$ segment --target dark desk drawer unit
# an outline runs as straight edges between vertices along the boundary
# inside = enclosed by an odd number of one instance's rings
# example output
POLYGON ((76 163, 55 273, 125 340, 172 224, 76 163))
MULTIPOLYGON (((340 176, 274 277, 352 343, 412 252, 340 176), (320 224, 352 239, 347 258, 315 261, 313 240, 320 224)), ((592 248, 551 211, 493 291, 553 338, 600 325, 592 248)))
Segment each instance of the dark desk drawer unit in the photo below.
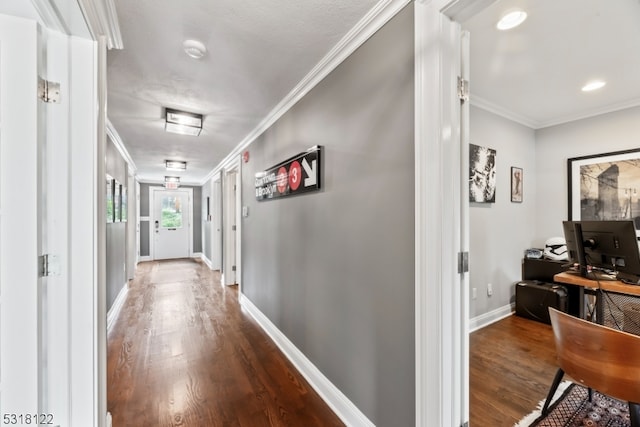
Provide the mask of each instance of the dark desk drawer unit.
POLYGON ((568 312, 568 293, 566 287, 558 284, 548 283, 537 280, 525 280, 515 283, 516 307, 516 315, 545 323, 550 324, 548 308, 552 307, 564 312, 568 312))

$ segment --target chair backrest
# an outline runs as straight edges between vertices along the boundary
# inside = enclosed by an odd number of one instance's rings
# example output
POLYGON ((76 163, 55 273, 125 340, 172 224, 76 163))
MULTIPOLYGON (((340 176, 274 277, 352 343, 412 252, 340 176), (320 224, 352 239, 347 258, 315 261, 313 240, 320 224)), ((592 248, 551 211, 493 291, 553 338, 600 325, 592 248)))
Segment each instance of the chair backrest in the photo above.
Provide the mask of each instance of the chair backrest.
POLYGON ((554 334, 558 362, 561 369, 575 381, 613 397, 626 401, 640 403, 640 336, 617 330, 587 321, 550 308, 549 311, 554 334))

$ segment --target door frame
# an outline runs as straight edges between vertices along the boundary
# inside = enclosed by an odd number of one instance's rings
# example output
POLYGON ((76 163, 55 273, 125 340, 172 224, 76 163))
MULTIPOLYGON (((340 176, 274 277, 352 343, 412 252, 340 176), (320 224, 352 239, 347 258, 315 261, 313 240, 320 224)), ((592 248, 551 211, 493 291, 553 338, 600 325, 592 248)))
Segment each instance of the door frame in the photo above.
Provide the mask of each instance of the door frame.
POLYGON ((227 243, 230 234, 230 227, 235 222, 236 229, 234 234, 235 238, 235 243, 234 252, 236 269, 233 282, 239 286, 239 290, 241 293, 242 271, 241 249, 242 235, 241 207, 242 201, 242 174, 240 158, 238 157, 225 166, 222 173, 222 210, 223 214, 222 227, 222 270, 221 283, 224 285, 230 285, 234 283, 228 283, 230 265, 226 265, 229 258, 227 243), (235 175, 235 198, 233 198, 234 208, 234 217, 232 221, 229 217, 228 204, 230 199, 228 183, 230 183, 228 177, 233 174, 235 175))
POLYGON ((188 204, 189 208, 188 223, 188 235, 189 239, 188 248, 188 253, 187 257, 189 258, 193 257, 193 187, 180 187, 174 190, 170 190, 160 186, 149 186, 149 232, 150 246, 149 251, 151 260, 155 260, 155 241, 154 224, 156 219, 155 216, 155 198, 157 193, 168 192, 174 192, 179 191, 188 193, 188 204))
POLYGON ((223 218, 222 197, 223 199, 222 175, 219 170, 211 179, 211 212, 212 216, 211 227, 211 234, 210 238, 211 244, 211 266, 213 270, 222 271, 223 246, 223 229, 222 231, 223 223, 222 216, 223 218))

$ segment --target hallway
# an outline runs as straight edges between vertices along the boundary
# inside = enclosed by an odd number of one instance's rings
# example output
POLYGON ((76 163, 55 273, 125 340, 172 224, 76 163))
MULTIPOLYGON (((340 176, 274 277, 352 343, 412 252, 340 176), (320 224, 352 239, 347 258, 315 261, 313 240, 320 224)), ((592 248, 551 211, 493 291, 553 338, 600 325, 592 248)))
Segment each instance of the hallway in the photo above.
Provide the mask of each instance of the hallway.
POLYGON ((189 259, 140 263, 119 317, 108 337, 108 410, 113 415, 113 426, 285 426, 342 426, 341 422, 282 354, 271 340, 239 305, 237 287, 221 287, 219 273, 210 271, 203 263, 189 259))

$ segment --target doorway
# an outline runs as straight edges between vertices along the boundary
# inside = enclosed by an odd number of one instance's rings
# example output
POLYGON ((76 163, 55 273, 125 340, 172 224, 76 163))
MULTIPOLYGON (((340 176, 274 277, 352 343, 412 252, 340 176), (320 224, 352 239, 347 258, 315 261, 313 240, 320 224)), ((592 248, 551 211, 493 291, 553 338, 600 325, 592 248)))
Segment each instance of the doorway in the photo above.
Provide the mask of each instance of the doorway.
POLYGON ((240 272, 241 258, 240 233, 240 224, 239 215, 241 202, 240 179, 241 178, 238 164, 232 166, 224 172, 223 189, 223 232, 222 237, 223 243, 222 266, 222 283, 227 286, 234 285, 239 285, 241 276, 240 272))
POLYGON ((191 257, 192 249, 192 189, 184 189, 168 190, 161 188, 150 188, 152 205, 151 214, 151 224, 152 246, 151 251, 153 260, 166 259, 187 258, 191 257))

